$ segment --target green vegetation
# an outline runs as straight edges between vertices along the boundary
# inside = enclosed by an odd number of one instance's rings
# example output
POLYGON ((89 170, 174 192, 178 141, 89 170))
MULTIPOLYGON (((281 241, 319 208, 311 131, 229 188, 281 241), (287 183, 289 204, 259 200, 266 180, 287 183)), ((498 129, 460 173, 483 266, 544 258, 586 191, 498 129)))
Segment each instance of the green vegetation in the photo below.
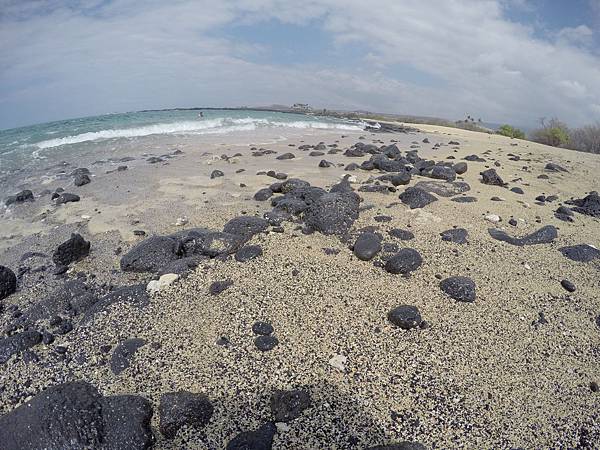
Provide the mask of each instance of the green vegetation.
POLYGON ((589 125, 579 128, 571 130, 570 133, 569 143, 567 144, 567 148, 596 154, 600 154, 600 122, 593 125, 589 125))
POLYGON ((541 127, 533 131, 531 136, 531 140, 543 144, 556 147, 564 147, 570 142, 570 131, 567 125, 556 118, 553 118, 548 121, 541 119, 541 127))
POLYGON ((501 126, 497 132, 497 134, 498 134, 512 138, 521 139, 525 139, 526 137, 525 133, 521 130, 517 128, 515 128, 509 125, 506 124, 501 126))

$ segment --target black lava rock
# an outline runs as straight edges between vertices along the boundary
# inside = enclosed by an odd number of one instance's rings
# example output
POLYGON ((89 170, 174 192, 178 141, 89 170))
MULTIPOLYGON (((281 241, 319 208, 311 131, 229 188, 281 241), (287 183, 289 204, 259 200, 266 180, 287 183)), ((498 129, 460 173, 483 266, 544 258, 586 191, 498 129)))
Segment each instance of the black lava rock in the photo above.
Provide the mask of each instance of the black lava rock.
POLYGON ((246 262, 251 260, 262 255, 262 248, 258 245, 248 245, 239 249, 235 254, 235 259, 239 262, 246 262))
POLYGON ((304 212, 304 221, 307 226, 326 235, 336 234, 340 235, 346 233, 358 217, 359 213, 359 196, 352 192, 337 192, 322 195, 311 204, 304 212))
POLYGON ((199 393, 193 393, 185 391, 180 391, 163 394, 160 399, 159 412, 160 425, 159 426, 160 431, 166 438, 170 439, 174 438, 178 430, 184 426, 188 426, 197 428, 205 426, 209 422, 214 410, 213 406, 206 395, 199 393))
POLYGON ((600 197, 597 192, 593 192, 581 199, 578 199, 566 202, 567 204, 574 205, 572 210, 581 214, 587 215, 593 217, 600 218, 600 197))
POLYGON ((0 265, 0 300, 1 300, 11 295, 16 291, 17 283, 17 279, 14 273, 10 268, 0 265))
POLYGON ((462 228, 456 228, 454 229, 450 229, 440 233, 442 240, 459 244, 463 244, 467 243, 468 231, 462 228))
POLYGON ((71 202, 76 202, 80 201, 80 197, 77 195, 69 193, 64 193, 59 195, 59 196, 55 198, 55 202, 57 205, 61 204, 65 204, 71 202))
POLYGON ((451 182, 456 179, 456 173, 452 167, 448 167, 439 165, 440 166, 434 166, 431 172, 430 177, 436 179, 440 179, 451 182))
POLYGON ((275 348, 279 343, 278 339, 274 336, 268 335, 267 336, 261 335, 256 338, 254 342, 257 348, 262 351, 269 351, 275 348))
POLYGON ((278 390, 271 395, 270 404, 271 412, 275 422, 288 422, 300 417, 303 411, 310 407, 311 403, 310 395, 307 391, 299 390, 286 391, 278 390))
POLYGON ((218 169, 214 170, 213 170, 210 175, 210 178, 213 179, 224 176, 224 173, 220 170, 216 170, 218 169))
POLYGON ((42 341, 42 336, 39 332, 32 330, 28 330, 0 339, 0 364, 6 363, 10 358, 12 356, 30 348, 38 344, 42 341))
POLYGON ((364 261, 368 261, 374 258, 381 249, 381 237, 375 233, 369 232, 364 232, 359 236, 354 245, 353 252, 360 260, 364 261))
POLYGON ((274 330, 273 326, 270 323, 260 321, 256 322, 252 325, 252 330, 254 334, 260 335, 267 336, 272 334, 274 330))
POLYGON ((411 231, 400 229, 393 229, 389 231, 389 235, 400 240, 409 240, 414 239, 414 235, 411 231))
POLYGON ((296 156, 292 153, 285 153, 276 157, 277 160, 285 160, 294 159, 295 157, 296 156))
POLYGON ((50 387, 36 395, 30 400, 0 418, 0 440, 3 450, 44 449, 123 449, 138 450, 149 449, 154 441, 150 425, 152 410, 150 403, 144 398, 133 395, 123 395, 103 397, 93 386, 86 382, 76 381, 50 387))
POLYGON ((419 327, 422 323, 422 319, 419 311, 417 307, 410 305, 402 305, 393 309, 388 313, 387 317, 390 322, 396 326, 406 330, 419 327))
POLYGON ((589 262, 597 258, 600 258, 600 250, 586 244, 582 244, 578 245, 561 247, 559 250, 562 254, 569 259, 579 262, 589 262))
POLYGON ((272 190, 268 188, 263 188, 256 192, 254 196, 254 199, 258 201, 265 201, 269 199, 273 194, 272 190))
POLYGON ((71 263, 81 260, 89 254, 90 246, 90 242, 85 240, 82 236, 76 233, 72 233, 71 238, 59 245, 53 255, 53 261, 58 266, 67 266, 71 263))
POLYGON ((256 430, 242 432, 233 438, 226 446, 226 450, 271 450, 273 439, 277 431, 276 427, 272 422, 268 422, 256 430))
POLYGON ((453 168, 456 173, 460 175, 466 173, 468 169, 468 167, 467 163, 463 162, 460 162, 453 165, 453 168))
POLYGON ((269 223, 263 218, 252 216, 239 216, 228 221, 223 228, 223 232, 240 237, 244 242, 250 239, 255 235, 264 231, 268 228, 269 223))
POLYGON ((145 345, 146 341, 140 338, 132 338, 124 341, 115 348, 112 355, 110 363, 110 368, 115 375, 118 375, 130 366, 131 359, 133 358, 138 349, 145 345))
POLYGON ((175 252, 175 239, 165 236, 152 236, 136 245, 121 258, 120 264, 121 270, 131 272, 158 272, 163 266, 180 258, 175 252))
POLYGON ((76 174, 74 178, 74 185, 79 187, 90 183, 91 181, 90 177, 86 174, 76 174))
POLYGON ((395 274, 401 274, 405 275, 417 269, 421 266, 423 261, 421 256, 418 251, 410 248, 405 248, 400 250, 397 254, 390 258, 385 264, 385 270, 390 273, 395 274))
POLYGON ((576 286, 570 281, 566 279, 563 279, 561 282, 562 287, 569 292, 573 292, 576 290, 576 286))
POLYGON ((233 281, 231 280, 224 280, 222 281, 216 281, 211 284, 209 288, 209 293, 212 295, 217 295, 221 293, 233 285, 233 281))
POLYGON ((444 292, 452 298, 458 301, 465 302, 473 302, 476 297, 476 285, 470 278, 461 276, 454 276, 442 280, 439 285, 442 291, 444 292))
POLYGON ((561 166, 557 164, 553 163, 547 163, 545 167, 545 170, 552 172, 568 172, 568 170, 561 166))
POLYGON ((405 204, 410 207, 410 209, 422 208, 437 200, 437 198, 423 189, 416 187, 408 187, 403 193, 399 195, 400 200, 405 204))
POLYGON ((12 204, 18 203, 22 203, 28 201, 34 201, 34 196, 32 191, 30 190, 23 190, 14 195, 9 196, 5 201, 5 205, 8 206, 12 204))
POLYGON ((505 186, 505 184, 501 177, 498 175, 495 169, 489 169, 480 173, 482 177, 482 184, 501 186, 505 186))

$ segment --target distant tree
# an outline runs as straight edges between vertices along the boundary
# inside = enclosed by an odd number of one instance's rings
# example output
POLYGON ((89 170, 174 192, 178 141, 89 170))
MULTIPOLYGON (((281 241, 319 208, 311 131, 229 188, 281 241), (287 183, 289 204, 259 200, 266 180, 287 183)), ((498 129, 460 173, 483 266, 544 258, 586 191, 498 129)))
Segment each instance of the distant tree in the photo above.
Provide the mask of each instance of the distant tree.
POLYGON ((568 145, 570 138, 570 131, 567 125, 556 118, 553 118, 548 121, 543 117, 540 121, 541 127, 533 131, 531 135, 532 140, 539 143, 556 147, 562 147, 568 145))
POLYGON ((567 147, 571 149, 587 152, 598 154, 600 154, 600 121, 595 124, 574 129, 570 131, 570 138, 567 147))
POLYGON ((512 138, 523 139, 525 139, 525 133, 521 130, 517 128, 512 127, 512 126, 505 124, 500 127, 497 132, 498 134, 512 138))

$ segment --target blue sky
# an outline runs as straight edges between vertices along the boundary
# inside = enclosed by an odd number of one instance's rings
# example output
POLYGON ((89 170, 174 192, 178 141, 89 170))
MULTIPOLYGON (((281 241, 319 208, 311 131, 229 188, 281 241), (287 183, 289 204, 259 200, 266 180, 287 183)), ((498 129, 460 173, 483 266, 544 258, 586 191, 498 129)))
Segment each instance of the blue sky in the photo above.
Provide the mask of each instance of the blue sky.
POLYGON ((469 114, 489 122, 505 122, 532 127, 541 117, 558 117, 572 125, 600 121, 600 30, 600 0, 402 0, 302 0, 172 0, 168 2, 153 0, 0 0, 0 129, 65 118, 141 109, 196 106, 225 106, 309 103, 319 107, 368 110, 460 119, 469 114))

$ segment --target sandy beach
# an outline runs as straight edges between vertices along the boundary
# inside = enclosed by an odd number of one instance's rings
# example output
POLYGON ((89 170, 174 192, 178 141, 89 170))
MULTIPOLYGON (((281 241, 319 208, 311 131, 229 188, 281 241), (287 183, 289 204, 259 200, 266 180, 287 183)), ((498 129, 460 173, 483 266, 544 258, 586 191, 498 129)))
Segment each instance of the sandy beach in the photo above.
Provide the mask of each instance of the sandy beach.
MULTIPOLYGON (((273 423, 272 449, 362 449, 408 441, 433 449, 600 448, 600 275, 600 218, 578 212, 561 221, 557 209, 600 189, 600 157, 495 135, 427 125, 412 125, 419 131, 403 133, 287 129, 243 131, 232 135, 154 136, 115 146, 113 154, 99 162, 93 150, 76 160, 52 161, 47 172, 21 178, 8 195, 30 188, 35 200, 8 206, 0 219, 0 263, 18 275, 17 291, 0 301, 0 422, 48 387, 72 381, 87 381, 104 396, 136 395, 148 400, 152 413, 148 440, 157 449, 225 449, 236 436, 273 423), (261 247, 246 260, 233 250, 189 260, 195 265, 147 295, 147 300, 103 301, 123 286, 141 286, 142 294, 161 270, 125 271, 123 260, 131 249, 150 238, 201 228, 219 231, 234 217, 261 217, 273 210, 280 185, 263 202, 255 199, 256 192, 296 178, 328 191, 345 178, 361 201, 345 232, 328 234, 307 225, 307 212, 268 222, 242 244, 261 247), (426 160, 444 164, 469 190, 424 171, 397 185, 376 178, 391 173, 377 168, 347 170, 350 163, 362 164, 394 144, 401 152, 394 161, 418 151, 419 160, 408 165, 408 171, 426 160), (173 433, 164 433, 160 415, 163 394, 181 391, 206 395, 213 408, 208 420, 185 423, 173 433), (277 390, 306 392, 311 402, 292 420, 276 420, 271 399, 277 390), (52 259, 53 252, 75 232, 91 243, 88 254, 62 267, 52 259), (448 277, 467 277, 476 285, 474 301, 457 301, 439 287, 448 277), (412 208, 398 196, 419 183, 432 183, 434 202, 412 208), (407 273, 392 273, 389 261, 406 247, 417 251, 423 261, 407 273), (405 328, 390 320, 387 314, 401 304, 417 307, 420 316, 405 328), (378 235, 380 248, 372 258, 358 258, 356 242, 364 232, 378 235), (257 348, 255 322, 271 323, 276 344, 264 352, 257 348), (29 330, 53 337, 15 350, 7 340, 29 330), (124 352, 127 366, 115 374, 115 353, 129 339, 141 339, 139 349, 124 352), (531 245, 510 238, 521 238, 550 225, 556 236, 531 245), (76 283, 68 312, 49 306, 70 283, 76 283), (576 261, 565 256, 565 246, 589 245, 589 259, 576 261), (72 172, 78 168, 89 168, 91 183, 74 187, 72 172), (50 198, 61 187, 81 200, 59 205, 50 198), (481 172, 493 168, 505 185, 483 184, 481 172), (466 162, 467 171, 456 175, 456 163, 466 162), (457 228, 467 232, 450 233, 446 241, 440 234, 457 228), (347 149, 371 148, 348 157, 347 149), (546 167, 551 162, 566 171, 546 167), (576 290, 565 289, 567 279, 576 290)), ((326 207, 322 215, 336 212, 326 207)))

